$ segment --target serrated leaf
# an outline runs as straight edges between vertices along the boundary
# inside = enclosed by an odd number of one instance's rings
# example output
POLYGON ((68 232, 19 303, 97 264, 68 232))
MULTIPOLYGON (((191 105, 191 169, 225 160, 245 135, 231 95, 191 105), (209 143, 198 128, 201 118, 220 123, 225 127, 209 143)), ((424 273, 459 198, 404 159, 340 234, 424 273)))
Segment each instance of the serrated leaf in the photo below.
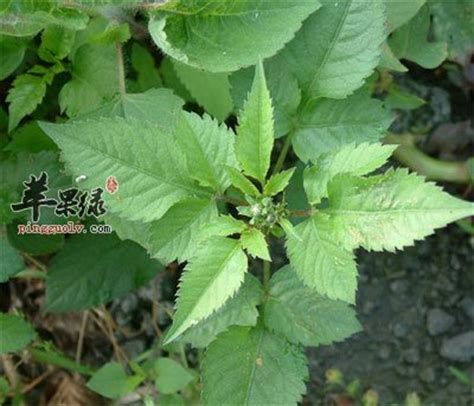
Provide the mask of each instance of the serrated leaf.
POLYGON ((266 84, 264 70, 261 61, 257 66, 252 87, 239 118, 239 125, 237 130, 236 153, 243 170, 247 175, 259 180, 262 185, 264 185, 266 175, 270 165, 270 158, 274 140, 273 117, 272 104, 266 84))
POLYGON ((190 176, 198 180, 201 185, 211 187, 216 191, 222 193, 226 190, 230 183, 224 166, 237 166, 234 148, 235 137, 232 131, 227 128, 224 124, 219 125, 217 121, 205 114, 202 118, 193 113, 183 113, 182 118, 177 121, 175 132, 177 141, 187 158, 188 165, 190 176))
POLYGON ((138 376, 128 376, 121 365, 116 362, 109 362, 101 367, 90 379, 87 383, 87 387, 93 391, 105 397, 112 399, 119 398, 133 391, 143 379, 138 376))
POLYGON ((177 121, 182 118, 181 114, 184 101, 178 97, 169 89, 151 89, 143 93, 133 94, 127 94, 123 97, 116 97, 109 102, 103 104, 93 111, 78 116, 76 120, 96 120, 102 118, 122 117, 128 119, 133 119, 143 121, 149 121, 161 128, 167 132, 171 132, 174 128, 177 121))
MULTIPOLYGON (((299 105, 301 101, 301 91, 297 81, 278 54, 264 62, 266 80, 274 109, 274 116, 275 138, 281 137, 289 133, 293 128, 293 122, 299 105)), ((249 91, 250 91, 255 73, 254 67, 250 67, 233 73, 229 79, 232 87, 231 92, 234 103, 237 110, 241 110, 249 91)))
POLYGON ((72 49, 75 38, 75 31, 58 25, 50 25, 42 32, 41 39, 41 44, 37 51, 40 58, 48 62, 55 62, 56 60, 60 60, 66 57, 72 49))
POLYGON ((388 89, 388 94, 384 101, 385 105, 389 108, 394 109, 399 109, 410 110, 418 108, 427 103, 426 101, 419 97, 413 94, 407 92, 398 87, 397 85, 392 83, 388 89))
POLYGON ((234 234, 241 233, 245 229, 247 225, 242 221, 236 219, 229 215, 220 215, 217 217, 210 220, 203 228, 203 233, 206 237, 215 236, 228 236, 234 234))
POLYGON ((17 77, 13 83, 13 87, 10 89, 6 100, 9 104, 9 118, 8 131, 11 132, 26 115, 31 114, 42 101, 46 92, 46 86, 47 84, 43 77, 29 74, 24 74, 17 77))
POLYGON ((320 6, 317 1, 305 2, 294 0, 277 0, 263 2, 256 0, 250 0, 242 2, 217 2, 206 0, 196 0, 192 1, 172 1, 160 7, 159 11, 154 13, 149 25, 150 34, 159 48, 177 60, 192 66, 214 72, 226 72, 233 71, 245 66, 256 64, 259 59, 266 58, 274 54, 288 42, 299 28, 303 20, 320 6))
POLYGON ((292 140, 293 148, 300 159, 305 162, 316 159, 320 155, 339 148, 348 143, 374 142, 380 139, 392 122, 390 111, 385 109, 381 102, 372 98, 362 90, 344 100, 336 100, 324 99, 311 102, 300 113, 298 128, 292 140))
POLYGON ((32 326, 19 316, 15 315, 2 313, 0 311, 0 354, 3 354, 20 350, 30 343, 36 336, 36 334, 32 326))
POLYGON ((269 179, 264 188, 264 194, 268 196, 273 196, 283 191, 288 185, 293 175, 296 168, 290 168, 290 169, 282 171, 274 175, 269 179))
POLYGON ((301 87, 310 98, 328 97, 333 98, 343 98, 350 94, 363 85, 364 79, 368 77, 378 64, 380 53, 380 46, 385 37, 384 16, 384 5, 382 1, 373 2, 369 8, 366 3, 356 0, 322 0, 322 8, 307 19, 293 40, 286 46, 281 55, 297 78, 301 87))
POLYGON ((194 375, 180 364, 172 359, 170 358, 165 358, 161 357, 156 360, 154 364, 154 371, 156 375, 155 385, 160 394, 173 394, 185 388, 188 384, 194 380, 194 375))
POLYGON ((13 276, 19 272, 25 269, 25 265, 22 258, 17 250, 12 247, 6 238, 0 236, 0 265, 1 263, 0 272, 0 283, 6 282, 9 278, 13 276))
POLYGON ((361 326, 357 320, 355 310, 346 303, 336 300, 332 300, 317 294, 302 283, 290 266, 286 266, 274 274, 270 282, 269 295, 264 311, 264 319, 266 327, 294 343, 300 343, 306 346, 312 346, 325 345, 344 340, 351 335, 361 331, 361 326))
POLYGON ((119 297, 128 291, 139 287, 147 282, 163 269, 160 263, 149 258, 143 248, 129 241, 122 241, 112 234, 106 235, 81 234, 68 239, 63 250, 53 258, 48 269, 47 280, 46 307, 48 311, 54 312, 77 311, 100 305, 119 297))
POLYGON ((190 198, 177 203, 159 220, 151 223, 149 231, 150 235, 149 241, 150 249, 150 253, 164 263, 169 263, 175 260, 179 262, 183 262, 191 257, 196 251, 199 241, 203 234, 203 226, 217 217, 218 212, 214 201, 190 198))
POLYGON ((0 60, 0 80, 4 79, 14 72, 16 70, 23 60, 27 44, 27 42, 17 38, 13 38, 5 36, 0 36, 0 54, 2 57, 0 60))
POLYGON ((150 221, 160 219, 170 207, 179 201, 192 196, 206 197, 211 194, 197 185, 190 178, 185 158, 173 138, 160 127, 150 122, 135 120, 126 120, 118 118, 62 124, 40 123, 41 127, 60 147, 70 169, 76 177, 83 174, 89 177, 81 185, 86 189, 92 189, 104 183, 107 176, 115 176, 120 186, 115 195, 104 193, 103 198, 109 211, 118 214, 127 219, 135 221, 150 221))
POLYGON ((249 228, 243 231, 240 239, 243 248, 247 251, 249 255, 260 258, 267 261, 271 261, 270 252, 269 254, 268 245, 266 241, 265 236, 261 231, 255 228, 249 228))
POLYGON ((447 58, 447 44, 443 42, 432 42, 428 41, 430 20, 429 8, 425 5, 416 16, 409 22, 394 32, 389 40, 390 47, 395 55, 400 59, 404 58, 414 62, 423 67, 428 69, 432 69, 440 65, 447 58))
POLYGON ((341 247, 335 239, 337 230, 333 230, 333 224, 319 214, 318 214, 295 226, 295 232, 301 239, 300 241, 291 234, 287 235, 287 253, 293 268, 303 282, 318 293, 333 299, 354 303, 357 284, 357 272, 355 260, 352 252, 341 247))
POLYGON ((413 244, 416 240, 420 240, 432 233, 436 229, 442 227, 451 222, 474 214, 474 204, 455 198, 444 192, 441 188, 430 182, 424 182, 424 178, 413 174, 409 174, 407 169, 389 170, 385 175, 374 176, 369 178, 359 178, 343 177, 337 178, 329 185, 329 207, 321 210, 330 216, 334 226, 339 232, 345 246, 353 248, 361 246, 369 250, 383 250, 394 251, 413 244))
POLYGON ((426 0, 386 0, 386 13, 388 32, 390 33, 399 27, 403 25, 413 18, 417 14, 421 7, 425 4, 426 0))
POLYGON ((188 263, 181 279, 176 306, 176 311, 173 323, 165 338, 165 343, 169 343, 179 336, 189 328, 204 319, 223 306, 225 302, 237 292, 243 281, 247 267, 247 259, 240 246, 240 241, 221 237, 215 237, 206 241, 200 248, 197 255, 188 263))
POLYGON ((238 189, 246 195, 252 196, 256 196, 261 195, 259 191, 253 183, 248 179, 236 168, 227 166, 225 169, 228 176, 232 185, 233 186, 238 189))
POLYGON ((147 252, 150 252, 150 229, 153 222, 144 223, 139 221, 130 221, 113 214, 107 213, 103 218, 104 224, 110 225, 114 231, 121 240, 130 240, 136 242, 147 250, 147 252))
POLYGON ((143 92, 153 88, 162 87, 163 83, 158 69, 156 68, 153 56, 143 47, 136 42, 134 42, 132 46, 131 61, 133 68, 137 73, 137 78, 136 87, 137 91, 143 92))
POLYGON ((85 44, 78 49, 74 54, 72 58, 72 79, 63 86, 59 94, 59 102, 61 110, 66 112, 69 117, 73 117, 90 111, 119 92, 118 75, 116 59, 116 52, 114 46, 110 45, 104 46, 99 45, 85 44))
POLYGON ((327 189, 328 183, 336 176, 340 174, 345 174, 364 175, 370 173, 384 164, 388 159, 397 147, 392 145, 383 145, 379 143, 363 143, 358 145, 352 144, 348 144, 340 149, 320 156, 314 161, 314 165, 306 169, 304 173, 304 186, 308 197, 308 201, 313 205, 318 203, 324 198, 328 196, 327 189))
POLYGON ((228 73, 214 73, 192 67, 175 61, 174 67, 180 80, 184 85, 196 101, 210 114, 222 122, 233 110, 233 102, 230 93, 230 85, 228 77, 228 73))
POLYGON ((53 141, 40 129, 37 122, 33 121, 34 122, 29 122, 15 130, 11 135, 12 139, 3 150, 6 151, 11 151, 17 153, 22 152, 39 153, 42 151, 55 151, 57 148, 53 141))
POLYGON ((196 324, 182 335, 182 341, 191 343, 196 348, 205 348, 222 332, 227 330, 231 326, 235 325, 242 326, 252 326, 256 325, 259 313, 256 307, 259 304, 262 292, 260 281, 256 278, 247 272, 243 284, 235 295, 227 300, 223 306, 209 317, 196 324))
POLYGON ((304 381, 308 378, 307 362, 302 348, 288 342, 284 339, 266 330, 261 324, 256 327, 234 327, 223 333, 210 345, 202 364, 203 391, 202 396, 205 405, 220 405, 227 404, 231 398, 233 404, 244 405, 293 405, 300 401, 305 389, 304 381))

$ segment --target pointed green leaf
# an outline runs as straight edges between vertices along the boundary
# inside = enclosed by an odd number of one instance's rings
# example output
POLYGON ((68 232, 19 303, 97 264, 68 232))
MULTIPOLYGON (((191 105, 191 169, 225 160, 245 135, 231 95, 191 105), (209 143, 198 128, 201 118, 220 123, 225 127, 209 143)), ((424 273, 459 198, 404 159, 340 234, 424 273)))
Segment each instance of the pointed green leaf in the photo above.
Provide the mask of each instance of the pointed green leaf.
POLYGON ((25 269, 25 265, 21 256, 19 252, 12 247, 8 240, 4 237, 0 237, 0 265, 1 263, 0 272, 0 283, 6 282, 9 278, 13 276, 19 272, 25 269))
POLYGON ((182 341, 191 343, 196 348, 205 348, 222 332, 227 330, 231 326, 235 325, 242 326, 252 326, 256 325, 259 313, 256 307, 259 304, 262 292, 260 283, 257 278, 247 273, 242 285, 236 294, 225 302, 223 306, 209 317, 203 320, 185 332, 182 336, 182 341))
POLYGON ((266 58, 274 54, 288 42, 300 27, 303 20, 321 5, 317 1, 279 0, 267 1, 251 0, 235 2, 218 2, 207 0, 171 1, 159 7, 159 11, 154 13, 149 25, 150 34, 159 48, 177 60, 192 66, 214 72, 226 72, 233 71, 245 66, 253 65, 261 58, 266 58))
POLYGON ((264 188, 264 194, 268 196, 273 196, 283 191, 289 184, 290 180, 293 175, 296 168, 291 168, 280 172, 274 175, 269 179, 264 188))
POLYGON ((272 104, 269 92, 266 85, 265 77, 262 63, 260 62, 256 69, 254 81, 252 87, 239 118, 239 125, 237 131, 236 151, 237 157, 243 169, 244 173, 260 181, 262 185, 265 183, 265 178, 270 165, 270 158, 274 140, 273 117, 272 104))
POLYGON ((38 55, 44 60, 48 62, 55 62, 56 60, 60 60, 66 57, 72 49, 75 38, 75 31, 58 25, 50 25, 42 32, 41 39, 41 44, 38 50, 38 55))
POLYGON ((379 68, 391 70, 397 72, 407 72, 408 70, 398 59, 393 53, 389 46, 387 42, 384 42, 381 58, 379 64, 379 68))
POLYGON ((403 25, 409 21, 415 16, 427 0, 386 0, 386 11, 387 25, 389 33, 393 32, 394 30, 403 25))
POLYGON ((228 236, 234 234, 241 233, 247 226, 245 222, 236 219, 229 215, 219 215, 219 216, 210 220, 203 228, 203 233, 206 237, 215 236, 228 236))
POLYGON ((357 284, 357 271, 353 253, 340 246, 335 240, 336 230, 332 229, 332 224, 319 214, 317 214, 296 226, 295 231, 302 241, 291 235, 287 235, 287 251, 292 267, 304 283, 318 293, 333 299, 337 299, 354 304, 357 284))
POLYGON ((188 90, 195 100, 210 114, 222 122, 233 111, 233 102, 230 93, 230 85, 228 77, 228 73, 214 73, 199 69, 175 61, 174 67, 180 80, 188 90))
POLYGON ((121 365, 116 362, 109 362, 101 367, 91 378, 87 383, 87 387, 93 391, 105 397, 112 399, 119 398, 133 391, 141 381, 141 377, 135 376, 128 376, 121 365))
POLYGON ((389 40, 390 47, 395 55, 400 59, 404 58, 414 62, 425 68, 432 69, 440 65, 447 58, 447 44, 443 42, 432 42, 428 41, 429 36, 430 18, 429 8, 425 5, 416 16, 409 22, 394 32, 389 40))
POLYGON ((385 109, 381 102, 372 98, 364 91, 359 91, 353 95, 343 100, 320 99, 309 103, 300 114, 298 128, 292 140, 293 148, 300 159, 305 162, 316 159, 319 155, 341 147, 346 144, 353 142, 357 144, 365 142, 376 142, 382 137, 392 121, 390 111, 385 109))
POLYGON ((343 98, 350 94, 363 85, 363 80, 370 75, 378 64, 380 53, 380 46, 385 37, 384 16, 384 5, 382 1, 372 2, 369 8, 367 3, 356 0, 322 0, 323 7, 307 19, 295 37, 285 48, 282 52, 282 57, 296 76, 302 89, 312 98, 326 97, 335 98, 343 98))
POLYGON ((223 306, 225 302, 237 292, 243 281, 247 267, 247 258, 242 250, 238 240, 220 237, 215 237, 208 240, 199 248, 198 253, 188 264, 181 278, 176 307, 176 311, 173 323, 165 338, 165 343, 169 343, 179 336, 189 328, 204 319, 223 306))
POLYGON ((217 217, 217 209, 214 201, 191 198, 179 202, 170 209, 167 212, 161 219, 151 223, 149 232, 150 236, 149 240, 150 252, 163 263, 169 263, 175 260, 179 262, 183 262, 188 259, 195 253, 198 244, 203 234, 203 226, 217 217))
POLYGON ((191 196, 210 196, 208 192, 197 186, 190 177, 186 164, 186 160, 173 138, 161 128, 149 122, 138 120, 126 120, 117 118, 59 124, 41 123, 41 127, 61 148, 69 168, 75 176, 85 175, 89 178, 80 184, 86 189, 92 189, 104 184, 107 176, 114 175, 119 183, 119 190, 113 195, 106 193, 102 196, 109 210, 127 219, 147 222, 161 218, 170 207, 179 201, 191 196))
POLYGON ((14 72, 19 66, 23 60, 27 44, 27 41, 18 38, 14 38, 6 36, 0 36, 0 54, 2 57, 0 61, 0 80, 4 79, 14 72))
POLYGON ((279 225, 280 225, 287 236, 292 236, 290 237, 294 239, 301 242, 302 238, 297 234, 293 225, 288 219, 284 218, 279 221, 279 225))
POLYGON ((230 399, 234 405, 293 405, 300 401, 305 389, 304 381, 308 378, 307 362, 302 348, 288 342, 284 339, 268 331, 262 325, 255 327, 234 327, 223 333, 210 345, 202 364, 203 389, 202 396, 205 405, 221 405, 228 404, 230 399))
POLYGON ((271 261, 270 254, 268 249, 268 245, 265 238, 264 234, 259 230, 255 228, 249 228, 242 233, 240 240, 244 249, 247 250, 248 254, 254 257, 257 257, 267 261, 271 261))
POLYGON ((324 345, 343 340, 362 329, 357 320, 355 310, 346 303, 321 296, 317 294, 302 283, 290 266, 286 266, 274 274, 270 282, 269 296, 265 305, 264 316, 265 325, 270 329, 283 336, 292 342, 312 346, 324 345))
POLYGON ((324 198, 328 196, 327 191, 327 185, 337 174, 345 174, 364 175, 370 173, 384 164, 388 159, 397 147, 392 145, 383 145, 379 143, 363 143, 358 145, 352 144, 348 144, 340 149, 320 156, 314 161, 314 165, 306 169, 304 173, 304 185, 310 204, 317 204, 324 198))
POLYGON ((232 131, 227 128, 225 124, 219 125, 217 121, 206 114, 202 118, 193 113, 182 113, 183 117, 177 123, 175 132, 177 140, 187 158, 190 176, 199 181, 201 185, 211 187, 216 191, 222 193, 226 190, 230 183, 224 167, 226 166, 236 167, 237 163, 234 150, 234 143, 235 137, 232 131))
POLYGON ((138 44, 138 42, 134 42, 132 47, 131 62, 133 69, 137 72, 136 91, 143 92, 153 88, 158 88, 163 86, 162 80, 159 72, 155 64, 154 58, 147 49, 138 44))
POLYGON ((170 358, 165 358, 161 357, 156 360, 154 364, 154 371, 156 375, 155 385, 160 394, 173 394, 185 388, 188 384, 194 380, 194 375, 187 369, 177 362, 170 358))
POLYGON ((361 246, 369 250, 383 250, 394 251, 413 244, 417 240, 423 239, 435 230, 461 218, 474 215, 474 204, 455 198, 444 192, 441 188, 430 182, 425 182, 423 177, 408 173, 407 169, 389 170, 385 175, 374 176, 370 178, 359 178, 343 177, 337 178, 329 185, 329 207, 322 211, 330 216, 334 227, 338 230, 346 246, 353 248, 361 246))
POLYGON ((232 185, 233 186, 238 189, 246 195, 252 196, 256 196, 261 195, 259 191, 253 183, 248 179, 237 169, 233 167, 225 167, 226 171, 232 185))
POLYGON ((33 112, 42 101, 46 93, 46 86, 47 84, 43 77, 29 74, 24 74, 17 77, 13 83, 13 87, 9 91, 6 101, 9 102, 9 118, 8 131, 10 132, 16 127, 23 117, 33 112))
POLYGON ((2 313, 0 312, 0 354, 4 354, 10 352, 14 352, 22 349, 30 343, 35 338, 36 334, 31 325, 25 321, 22 317, 15 315, 2 313))
POLYGON ((71 117, 91 111, 106 100, 112 97, 119 92, 118 76, 115 47, 112 45, 103 46, 99 45, 85 44, 78 49, 74 54, 72 58, 72 79, 64 85, 59 94, 59 103, 62 111, 71 117))

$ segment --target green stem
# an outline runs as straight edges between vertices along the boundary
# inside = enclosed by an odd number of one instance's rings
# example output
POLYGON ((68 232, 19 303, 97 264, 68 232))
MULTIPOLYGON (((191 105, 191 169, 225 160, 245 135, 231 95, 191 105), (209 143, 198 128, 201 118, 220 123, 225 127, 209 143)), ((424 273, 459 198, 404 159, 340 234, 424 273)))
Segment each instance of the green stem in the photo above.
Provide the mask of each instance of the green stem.
POLYGON ((91 375, 94 373, 94 369, 84 365, 76 363, 76 362, 59 353, 51 351, 47 351, 35 348, 31 348, 30 351, 33 359, 38 362, 43 363, 47 365, 52 365, 85 375, 91 375))
POLYGON ((452 161, 454 162, 443 161, 429 156, 417 148, 415 144, 416 137, 411 134, 390 134, 385 137, 384 142, 388 144, 398 144, 399 146, 393 155, 396 159, 409 168, 431 180, 461 183, 471 183, 467 162, 462 161, 452 161))
POLYGON ((125 98, 126 94, 125 71, 124 68, 123 52, 122 45, 120 42, 116 42, 117 65, 119 90, 122 100, 125 98))
POLYGON ((272 174, 274 175, 280 171, 281 170, 289 151, 294 132, 290 132, 286 137, 284 144, 276 162, 274 169, 272 174))
POLYGON ((185 344, 180 344, 179 346, 179 350, 182 363, 183 363, 186 368, 189 368, 188 360, 187 359, 185 349, 185 344))
POLYGON ((271 274, 270 263, 271 262, 263 260, 263 283, 264 291, 267 292, 269 287, 269 283, 271 278, 271 274))

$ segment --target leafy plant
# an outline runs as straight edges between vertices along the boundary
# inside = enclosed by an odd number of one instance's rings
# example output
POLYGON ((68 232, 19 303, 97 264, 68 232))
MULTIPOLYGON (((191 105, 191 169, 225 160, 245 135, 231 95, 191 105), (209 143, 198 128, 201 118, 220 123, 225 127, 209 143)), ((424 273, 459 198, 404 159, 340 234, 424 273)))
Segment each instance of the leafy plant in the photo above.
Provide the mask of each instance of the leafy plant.
MULTIPOLYGON (((152 381, 163 405, 200 399, 206 404, 296 404, 305 392, 308 369, 304 346, 328 345, 363 330, 356 317, 357 270, 355 249, 395 251, 414 244, 449 223, 473 215, 473 206, 405 168, 386 168, 397 146, 382 142, 393 117, 389 109, 372 95, 389 71, 407 71, 398 57, 431 69, 464 49, 465 33, 449 39, 444 22, 434 28, 435 42, 428 34, 430 22, 464 7, 462 2, 443 6, 421 2, 381 1, 370 5, 355 0, 214 2, 209 0, 155 2, 105 1, 13 2, 2 9, 0 17, 0 47, 7 57, 0 70, 2 78, 17 72, 8 94, 8 132, 0 166, 0 217, 6 229, 2 244, 2 282, 25 269, 17 249, 28 255, 55 254, 47 260, 45 309, 50 312, 70 312, 100 306, 149 281, 173 261, 183 265, 172 323, 154 350, 136 360, 107 363, 94 372, 86 386, 107 398, 118 398, 152 381), (114 229, 113 235, 41 236, 17 236, 17 226, 27 221, 25 213, 13 214, 9 205, 22 199, 22 182, 46 170, 50 174, 49 196, 74 185, 85 192, 104 184, 107 177, 117 179, 118 190, 102 195, 108 213, 98 219, 114 229), (200 395, 196 375, 188 366, 185 348, 205 349, 200 363, 202 390, 200 395), (288 264, 277 271, 272 265, 275 240, 284 238, 288 264), (153 51, 142 38, 145 32, 165 55, 157 68, 153 51), (19 126, 30 114, 38 123, 19 126), (24 59, 29 46, 35 51, 31 59, 24 59), (299 161, 288 159, 291 148, 299 161)), ((19 316, 1 314, 0 325, 19 336, 1 335, 2 352, 18 351, 35 338, 33 331, 19 316)), ((393 85, 387 105, 417 107, 424 102, 399 93, 393 85)), ((44 208, 43 224, 51 224, 44 208)), ((144 403, 153 404, 153 398, 147 395, 144 403)), ((38 339, 29 349, 37 351, 38 339)))

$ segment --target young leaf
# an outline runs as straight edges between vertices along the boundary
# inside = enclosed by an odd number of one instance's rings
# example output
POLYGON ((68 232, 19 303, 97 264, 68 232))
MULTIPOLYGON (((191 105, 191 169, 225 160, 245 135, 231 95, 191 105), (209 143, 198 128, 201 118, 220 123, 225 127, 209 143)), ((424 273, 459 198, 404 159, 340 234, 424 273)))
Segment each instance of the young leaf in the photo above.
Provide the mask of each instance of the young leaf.
POLYGON ((210 220, 203 228, 203 235, 207 237, 214 236, 228 236, 234 234, 240 233, 248 226, 242 221, 236 219, 229 215, 220 215, 217 217, 210 220))
POLYGON ((217 121, 205 114, 202 119, 197 115, 193 113, 183 113, 183 118, 177 121, 175 133, 178 143, 187 157, 188 165, 190 176, 198 180, 200 184, 206 187, 211 187, 216 191, 222 193, 226 190, 229 185, 228 177, 225 170, 225 166, 237 167, 237 163, 234 150, 234 143, 235 137, 232 131, 227 128, 224 124, 219 125, 217 121))
POLYGON ((273 196, 283 191, 289 184, 290 180, 293 175, 296 168, 291 168, 280 172, 274 175, 269 179, 264 188, 264 194, 268 196, 273 196))
POLYGON ((394 251, 413 244, 416 240, 420 240, 432 233, 436 229, 442 227, 451 222, 474 214, 474 204, 452 197, 432 182, 424 182, 424 178, 413 174, 409 174, 407 169, 389 170, 383 175, 366 178, 338 177, 329 185, 329 206, 321 211, 329 215, 335 231, 339 230, 346 246, 353 248, 361 246, 369 250, 383 250, 394 251), (343 229, 334 224, 342 224, 343 229))
POLYGON ((181 81, 196 101, 205 108, 206 111, 220 121, 224 121, 233 109, 233 102, 230 93, 230 84, 228 78, 228 73, 214 73, 195 68, 191 66, 176 62, 174 66, 178 76, 181 81))
POLYGON ((188 259, 195 253, 198 244, 203 233, 203 226, 217 217, 217 209, 214 201, 191 198, 182 201, 173 206, 161 219, 151 223, 149 243, 151 253, 163 263, 169 263, 177 259, 180 263, 188 259))
POLYGON ((268 245, 265 238, 264 234, 259 230, 255 228, 249 228, 243 232, 240 239, 242 246, 251 256, 260 258, 267 261, 271 261, 270 254, 268 249, 268 245))
POLYGON ((316 13, 309 17, 295 37, 285 48, 282 52, 282 57, 299 80, 301 88, 312 98, 326 97, 335 98, 343 98, 349 95, 362 86, 364 79, 368 77, 378 64, 380 53, 380 46, 385 37, 384 16, 384 5, 382 1, 373 2, 369 8, 366 3, 357 0, 322 0, 323 7, 316 13))
POLYGON ((160 357, 154 362, 154 371, 156 375, 155 385, 160 394, 173 394, 183 389, 194 379, 194 375, 180 364, 172 359, 160 357))
POLYGON ((298 402, 305 391, 304 381, 308 378, 307 362, 302 348, 289 343, 284 339, 268 331, 261 324, 256 327, 233 327, 227 332, 223 333, 210 345, 202 364, 203 391, 202 396, 205 405, 221 405, 228 404, 230 398, 233 404, 244 405, 292 405, 298 402))
POLYGON ((55 312, 76 311, 100 305, 119 297, 128 291, 139 287, 147 282, 163 269, 160 263, 149 258, 143 248, 129 241, 122 241, 114 235, 94 235, 81 234, 68 239, 64 249, 53 258, 48 269, 47 280, 46 307, 48 311, 55 312))
POLYGON ((379 68, 391 70, 397 72, 407 72, 408 70, 398 59, 393 53, 386 41, 383 46, 382 53, 379 64, 379 68))
POLYGON ((233 167, 228 167, 228 165, 225 169, 228 176, 232 185, 233 186, 238 189, 246 195, 252 196, 256 196, 261 195, 259 191, 253 183, 248 179, 237 169, 233 167))
POLYGON ((373 171, 383 165, 397 147, 392 145, 383 145, 379 143, 363 143, 358 145, 353 144, 349 144, 338 150, 319 156, 314 162, 314 166, 307 168, 304 173, 304 185, 310 204, 317 204, 324 198, 328 196, 327 191, 327 185, 337 174, 345 174, 364 175, 373 171))
POLYGON ((9 118, 8 131, 11 132, 18 124, 23 117, 33 112, 42 101, 46 92, 46 86, 47 84, 43 77, 29 74, 24 74, 17 77, 13 83, 13 87, 9 91, 6 101, 9 102, 9 118))
POLYGON ((428 6, 424 6, 422 10, 408 23, 396 30, 390 38, 389 43, 390 47, 396 56, 400 59, 402 58, 410 60, 427 69, 432 69, 440 65, 447 58, 447 44, 443 42, 429 42, 428 39, 430 23, 430 15, 428 6))
POLYGON ((55 62, 56 60, 60 60, 66 57, 71 50, 75 39, 75 31, 68 29, 68 28, 56 25, 50 25, 42 32, 41 39, 41 44, 38 50, 38 54, 40 58, 48 62, 55 62))
POLYGON ((3 80, 11 74, 16 70, 23 60, 27 44, 27 42, 21 39, 4 36, 0 36, 0 54, 2 57, 0 61, 0 80, 3 80))
POLYGON ((294 343, 300 343, 306 346, 314 346, 341 341, 355 333, 360 331, 361 327, 356 318, 355 310, 346 303, 326 298, 317 294, 302 283, 294 272, 289 266, 286 266, 274 274, 270 282, 269 296, 265 305, 264 316, 265 325, 272 330, 294 343))
POLYGON ((287 235, 287 251, 292 267, 304 283, 321 295, 351 303, 355 303, 355 295, 357 284, 357 271, 353 253, 340 246, 335 240, 336 230, 331 229, 334 225, 318 214, 306 220, 295 227, 295 231, 301 240, 296 239, 292 234, 287 235))
POLYGON ((376 142, 383 136, 393 120, 390 111, 385 109, 381 102, 372 98, 362 90, 343 100, 320 99, 309 103, 300 113, 298 128, 292 140, 293 147, 299 158, 303 161, 314 160, 320 155, 339 148, 348 143, 376 142))
POLYGON ((22 349, 26 346, 36 337, 36 333, 29 323, 28 323, 19 316, 15 315, 2 313, 0 311, 0 354, 4 354, 10 352, 14 352, 22 349))
POLYGON ((1 263, 0 272, 0 283, 6 282, 8 279, 24 269, 25 265, 22 258, 17 250, 12 247, 6 238, 0 236, 0 265, 1 263))
POLYGON ((77 49, 72 58, 72 79, 64 85, 59 94, 59 102, 61 110, 66 112, 69 117, 73 117, 91 111, 105 100, 112 97, 119 92, 118 78, 115 47, 111 45, 106 46, 86 44, 77 49))
POLYGON ((87 387, 93 391, 105 397, 112 399, 119 398, 133 391, 143 379, 141 376, 128 376, 121 365, 116 362, 109 362, 101 367, 91 378, 87 383, 87 387))
POLYGON ((221 237, 215 237, 206 241, 199 250, 197 255, 189 262, 181 279, 176 306, 176 311, 173 323, 165 338, 165 344, 171 342, 192 326, 204 319, 223 306, 225 302, 237 292, 243 281, 247 267, 247 259, 241 248, 240 241, 221 237))
POLYGON ((270 158, 274 140, 273 117, 272 105, 269 92, 266 85, 263 64, 260 62, 257 66, 254 81, 246 102, 240 116, 237 132, 236 151, 237 157, 243 169, 244 173, 258 180, 264 185, 266 175, 270 165, 270 158))
POLYGON ((149 22, 149 31, 157 46, 175 59, 192 66, 214 72, 226 72, 233 71, 245 66, 253 65, 261 58, 266 58, 274 54, 288 42, 299 28, 303 20, 320 7, 319 1, 277 0, 269 1, 249 0, 241 2, 214 2, 206 0, 197 0, 192 2, 175 1, 162 5, 149 22))
POLYGON ((93 121, 75 122, 68 124, 60 124, 40 123, 41 127, 60 147, 71 171, 76 177, 83 174, 89 177, 82 184, 84 188, 92 189, 104 183, 107 176, 114 175, 121 186, 115 195, 104 194, 103 198, 110 211, 132 221, 150 221, 160 219, 170 207, 179 201, 191 196, 209 197, 210 193, 197 186, 190 177, 185 158, 172 137, 161 128, 149 122, 136 120, 126 120, 118 118, 93 121))
POLYGON ((205 348, 222 332, 227 330, 231 325, 246 326, 255 326, 257 322, 257 318, 259 314, 256 306, 259 304, 262 292, 261 285, 258 279, 247 272, 242 285, 236 294, 225 302, 223 306, 209 317, 196 324, 182 335, 182 341, 191 343, 194 348, 205 348))

